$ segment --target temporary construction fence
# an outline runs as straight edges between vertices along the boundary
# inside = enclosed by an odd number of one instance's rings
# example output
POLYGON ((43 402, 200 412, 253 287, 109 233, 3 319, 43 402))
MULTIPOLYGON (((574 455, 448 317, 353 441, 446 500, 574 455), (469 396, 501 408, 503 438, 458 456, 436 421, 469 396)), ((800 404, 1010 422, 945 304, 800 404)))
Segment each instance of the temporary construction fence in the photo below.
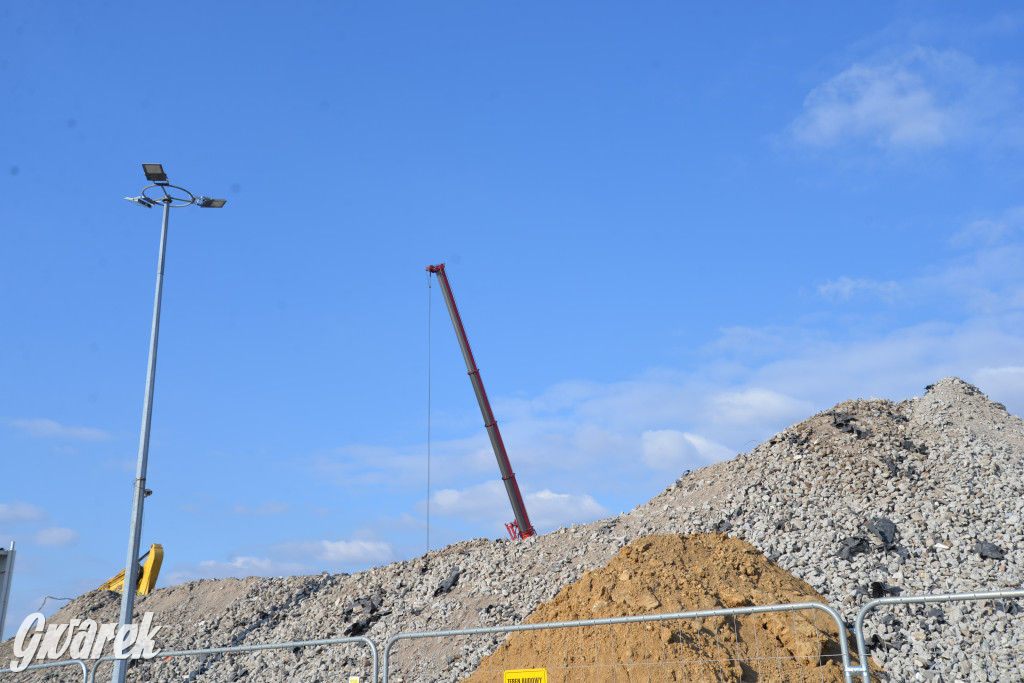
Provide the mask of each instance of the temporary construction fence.
POLYGON ((533 678, 553 683, 632 681, 816 681, 840 683, 851 679, 847 629, 839 613, 824 603, 808 602, 769 606, 755 606, 612 618, 399 634, 388 640, 383 653, 383 683, 388 683, 400 667, 405 680, 459 680, 469 673, 469 683, 503 682, 508 671, 522 671, 524 680, 533 678), (461 646, 442 648, 414 648, 398 667, 392 650, 399 641, 455 638, 464 641, 461 646), (477 663, 473 654, 496 646, 498 634, 508 634, 506 641, 477 663))
MULTIPOLYGON (((344 672, 335 674, 338 680, 347 681, 354 678, 375 683, 378 679, 378 656, 377 649, 373 642, 364 637, 350 637, 346 638, 313 640, 189 650, 162 651, 153 659, 133 660, 133 666, 129 671, 139 666, 152 666, 155 670, 151 672, 150 680, 170 680, 170 676, 160 670, 174 657, 205 657, 201 665, 205 669, 212 664, 210 657, 215 657, 276 650, 292 650, 315 647, 346 645, 363 645, 369 650, 368 656, 345 668, 344 672)), ((114 661, 114 656, 106 656, 96 660, 90 671, 87 683, 95 683, 98 669, 103 665, 114 661)), ((185 677, 191 681, 199 677, 189 674, 185 677)))
MULTIPOLYGON (((869 645, 874 651, 871 657, 882 665, 892 680, 924 680, 1003 681, 1018 683, 1024 679, 1024 609, 1013 600, 1024 598, 1024 590, 957 593, 879 598, 866 603, 858 613, 854 628, 861 662, 866 661, 869 645), (899 613, 873 614, 886 606, 903 606, 899 613), (865 636, 869 617, 871 637, 865 636), (900 633, 910 633, 908 641, 900 633)), ((870 683, 868 672, 861 670, 862 683, 870 683)))
POLYGON ((32 671, 60 667, 77 666, 81 668, 82 679, 83 683, 87 683, 87 678, 88 670, 87 665, 83 660, 77 659, 66 660, 30 665, 21 671, 15 673, 12 669, 6 668, 0 668, 0 674, 25 674, 32 671))
MULTIPOLYGON (((366 636, 160 652, 155 659, 134 660, 128 678, 147 667, 147 680, 181 679, 183 672, 170 663, 177 657, 203 657, 198 666, 183 676, 192 682, 224 657, 283 650, 285 659, 305 648, 343 646, 344 663, 317 676, 323 681, 350 680, 391 683, 398 673, 407 681, 468 681, 472 683, 505 682, 509 671, 525 672, 521 680, 540 677, 548 683, 686 681, 831 682, 911 681, 1002 681, 1018 683, 1024 679, 1024 609, 1015 601, 1024 598, 1024 588, 1015 590, 891 597, 872 600, 861 608, 852 627, 857 652, 850 653, 848 628, 839 612, 827 604, 814 602, 743 607, 662 614, 397 634, 387 641, 379 671, 377 646, 366 636), (885 608, 902 608, 898 614, 880 612, 885 608)), ((111 656, 88 665, 78 658, 31 665, 21 672, 0 668, 0 681, 36 680, 41 669, 80 667, 83 683, 107 678, 111 656)), ((263 661, 248 664, 295 681, 295 662, 263 661)))

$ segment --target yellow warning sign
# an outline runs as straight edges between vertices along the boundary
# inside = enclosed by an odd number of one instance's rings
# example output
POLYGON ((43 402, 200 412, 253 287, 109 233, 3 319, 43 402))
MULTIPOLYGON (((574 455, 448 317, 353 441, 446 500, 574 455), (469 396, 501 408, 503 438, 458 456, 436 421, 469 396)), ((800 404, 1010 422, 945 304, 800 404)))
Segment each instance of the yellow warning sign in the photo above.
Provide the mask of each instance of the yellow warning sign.
POLYGON ((504 671, 503 683, 548 683, 548 677, 546 669, 529 669, 527 670, 512 670, 504 671))

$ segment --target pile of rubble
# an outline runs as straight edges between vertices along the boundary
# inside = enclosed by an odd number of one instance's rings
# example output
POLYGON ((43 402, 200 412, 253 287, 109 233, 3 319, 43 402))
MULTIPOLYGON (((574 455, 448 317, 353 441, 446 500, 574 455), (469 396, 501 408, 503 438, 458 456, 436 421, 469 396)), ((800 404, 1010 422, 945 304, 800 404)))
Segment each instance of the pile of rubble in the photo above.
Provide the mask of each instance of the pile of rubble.
MULTIPOLYGON (((810 586, 851 622, 862 604, 877 596, 1006 589, 1024 587, 1024 422, 960 379, 948 378, 928 387, 925 396, 896 403, 879 399, 847 401, 788 428, 746 454, 684 475, 651 501, 617 517, 559 530, 523 541, 472 539, 413 559, 353 574, 198 581, 158 590, 136 602, 137 613, 154 611, 163 650, 364 636, 382 648, 391 636, 404 632, 518 624, 586 572, 605 566, 623 547, 641 537, 668 534, 717 533, 740 539, 810 586)), ((1024 616, 998 621, 1000 632, 984 612, 998 609, 1013 618, 1019 606, 1010 603, 992 606, 940 605, 914 619, 890 610, 870 621, 872 660, 893 680, 910 680, 912 671, 972 680, 1024 680, 1024 616), (943 638, 943 650, 927 649, 931 634, 943 638), (979 674, 979 665, 998 673, 979 674)), ((180 657, 131 666, 129 676, 137 681, 329 681, 353 675, 369 678, 368 650, 355 646, 327 646, 232 656, 180 657)), ((489 636, 473 640, 437 639, 398 642, 392 653, 392 681, 462 680, 503 640, 489 636)), ((77 618, 116 621, 118 598, 113 594, 94 590, 64 607, 49 623, 77 618)), ((0 644, 0 663, 11 660, 11 642, 0 644)))

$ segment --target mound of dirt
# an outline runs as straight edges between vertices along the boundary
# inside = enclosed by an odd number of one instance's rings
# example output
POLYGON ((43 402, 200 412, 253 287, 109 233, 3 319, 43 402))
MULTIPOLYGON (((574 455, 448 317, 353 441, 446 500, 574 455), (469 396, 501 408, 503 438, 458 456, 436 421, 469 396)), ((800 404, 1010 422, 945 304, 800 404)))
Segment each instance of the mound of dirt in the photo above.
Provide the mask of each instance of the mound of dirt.
MULTIPOLYGON (((798 611, 568 628, 513 633, 499 649, 483 660, 468 682, 502 681, 502 670, 546 668, 550 681, 627 680, 650 675, 658 680, 768 681, 808 679, 839 682, 844 681, 836 623, 818 610, 806 609, 798 611)), ((811 586, 778 567, 745 541, 717 534, 648 536, 625 546, 606 566, 586 573, 576 582, 563 588, 554 599, 539 606, 526 622, 531 624, 802 602, 826 602, 811 586)))

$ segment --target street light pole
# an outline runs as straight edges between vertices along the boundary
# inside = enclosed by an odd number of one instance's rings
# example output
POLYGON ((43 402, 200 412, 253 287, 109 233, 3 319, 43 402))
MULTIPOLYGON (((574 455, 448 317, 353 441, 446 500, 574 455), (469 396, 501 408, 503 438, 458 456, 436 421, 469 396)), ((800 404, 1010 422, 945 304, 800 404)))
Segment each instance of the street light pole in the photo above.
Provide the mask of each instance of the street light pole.
MULTIPOLYGON (((118 628, 119 632, 131 625, 138 582, 138 561, 140 549, 144 501, 147 494, 146 477, 151 427, 164 271, 170 209, 196 204, 205 208, 221 208, 225 200, 214 200, 204 197, 196 197, 185 189, 169 185, 161 165, 143 164, 146 176, 156 183, 144 189, 142 196, 126 199, 149 209, 157 203, 163 203, 163 214, 156 283, 156 287, 139 450, 129 537, 129 544, 124 578, 118 628), (152 188, 158 188, 163 194, 162 198, 150 198, 145 193, 152 188)), ((116 683, 124 683, 127 671, 128 659, 115 659, 112 681, 116 683)))
MULTIPOLYGON (((119 617, 119 627, 123 628, 132 622, 138 575, 138 559, 140 551, 141 533, 152 414, 162 294, 167 237, 171 199, 166 197, 163 201, 163 214, 156 283, 156 290, 152 325, 142 423, 129 538, 129 544, 119 617)), ((127 659, 115 660, 114 683, 122 683, 125 679, 127 659)))

